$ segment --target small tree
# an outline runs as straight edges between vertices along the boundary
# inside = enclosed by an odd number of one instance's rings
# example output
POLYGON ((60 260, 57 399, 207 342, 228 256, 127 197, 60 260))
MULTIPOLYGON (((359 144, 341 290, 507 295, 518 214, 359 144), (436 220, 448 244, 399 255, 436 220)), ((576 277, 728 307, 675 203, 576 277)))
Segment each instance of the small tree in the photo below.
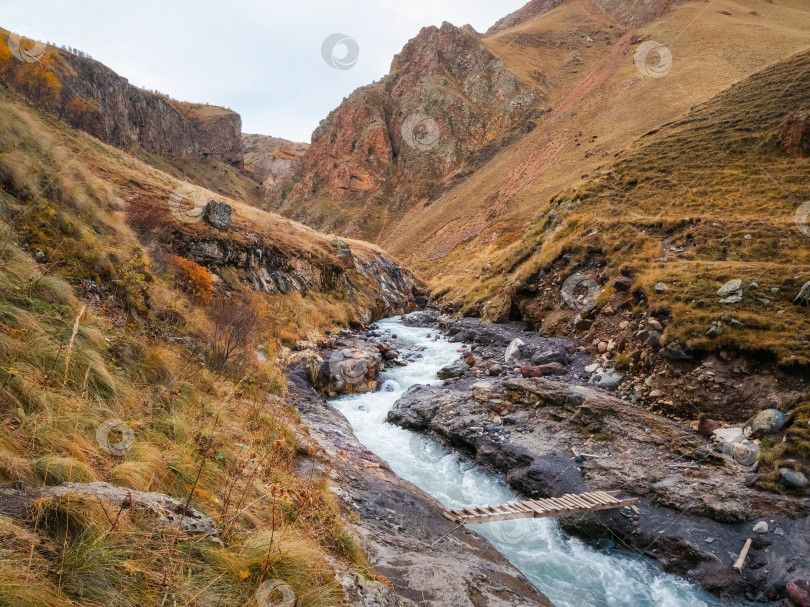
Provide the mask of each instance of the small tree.
POLYGON ((56 106, 60 97, 61 87, 60 81, 56 75, 39 63, 27 63, 18 70, 15 76, 15 80, 19 89, 30 104, 39 108, 48 109, 56 106))
POLYGON ((256 329, 258 317, 255 307, 248 296, 243 296, 238 299, 222 297, 215 300, 210 307, 209 316, 212 322, 212 329, 209 338, 210 347, 208 359, 209 368, 227 378, 232 378, 243 374, 250 364, 252 354, 249 347, 256 329))

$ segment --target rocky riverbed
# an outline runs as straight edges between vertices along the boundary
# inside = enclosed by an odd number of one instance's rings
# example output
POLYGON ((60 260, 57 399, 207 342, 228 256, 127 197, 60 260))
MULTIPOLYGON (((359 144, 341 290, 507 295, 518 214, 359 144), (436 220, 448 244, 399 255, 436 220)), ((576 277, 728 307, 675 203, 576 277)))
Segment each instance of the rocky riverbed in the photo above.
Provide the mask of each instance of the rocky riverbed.
MULTIPOLYGON (((697 420, 668 417, 633 394, 638 378, 627 377, 600 358, 594 358, 575 340, 542 337, 517 323, 485 324, 473 319, 451 319, 435 313, 414 313, 403 321, 442 332, 459 345, 459 360, 438 372, 443 385, 413 386, 396 403, 389 414, 389 422, 429 434, 500 475, 519 493, 534 498, 591 490, 622 490, 624 495, 640 497, 638 512, 626 509, 559 519, 566 532, 592 542, 608 537, 619 546, 655 559, 668 571, 684 576, 720 597, 801 607, 804 582, 810 575, 810 502, 806 488, 786 485, 793 471, 787 470, 782 495, 755 488, 761 439, 780 440, 780 431, 788 421, 771 412, 736 425, 703 417, 697 420), (748 537, 753 542, 740 572, 732 567, 748 537)), ((387 367, 406 364, 421 355, 417 350, 400 355, 396 335, 382 335, 374 331, 338 334, 309 360, 309 379, 325 394, 367 391, 379 387, 379 373, 387 367), (369 373, 339 385, 330 376, 346 377, 340 370, 355 351, 369 373)), ((350 444, 357 441, 340 426, 346 421, 313 405, 334 426, 331 435, 344 431, 350 444)), ((400 525, 402 501, 391 502, 390 525, 400 525)), ((401 548, 390 543, 377 559, 382 563, 401 548)), ((368 475, 342 477, 365 487, 368 475)), ((664 383, 654 377, 660 387, 656 398, 666 398, 664 383)), ((413 583, 409 573, 401 580, 405 587, 413 583)), ((398 485, 404 482, 394 476, 386 481, 398 485)), ((371 454, 354 444, 366 458, 371 454)), ((316 428, 326 422, 317 418, 316 428)), ((324 436, 319 442, 336 440, 324 436)))
MULTIPOLYGON (((345 584, 349 604, 368 607, 401 606, 470 607, 484 605, 492 607, 523 606, 551 606, 550 602, 528 580, 482 537, 464 528, 459 529, 441 516, 442 506, 437 500, 392 472, 387 464, 360 444, 345 417, 316 393, 308 381, 314 376, 300 363, 293 366, 288 374, 289 400, 297 409, 317 447, 306 463, 322 473, 331 469, 331 479, 346 511, 352 529, 359 538, 372 566, 391 583, 391 588, 377 582, 361 580, 345 584)), ((343 335, 335 337, 337 341, 355 339, 343 335)), ((327 391, 334 389, 335 385, 327 382, 324 386, 327 391)))
POLYGON ((463 347, 462 362, 442 371, 447 378, 441 386, 414 386, 396 403, 388 418, 392 423, 428 433, 474 458, 476 462, 504 476, 513 488, 529 497, 546 497, 572 492, 621 489, 625 494, 640 497, 638 514, 627 509, 560 519, 563 529, 586 540, 612 536, 616 543, 657 560, 668 570, 685 576, 719 596, 792 605, 787 592, 810 573, 810 500, 805 489, 788 487, 786 496, 754 489, 758 443, 748 423, 738 430, 711 420, 686 420, 658 415, 616 391, 624 379, 622 374, 593 361, 574 340, 544 339, 517 324, 489 325, 470 319, 453 321, 430 314, 415 314, 407 322, 442 329, 463 347), (747 538, 753 541, 741 573, 732 567, 747 538))

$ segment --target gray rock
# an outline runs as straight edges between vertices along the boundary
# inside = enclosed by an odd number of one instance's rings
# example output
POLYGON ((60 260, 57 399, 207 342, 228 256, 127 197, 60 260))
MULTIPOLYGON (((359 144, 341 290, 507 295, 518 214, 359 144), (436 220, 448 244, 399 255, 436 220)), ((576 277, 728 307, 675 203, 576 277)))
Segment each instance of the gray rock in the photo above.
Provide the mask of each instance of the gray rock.
POLYGON ((355 266, 354 259, 350 247, 347 242, 334 236, 330 244, 335 251, 337 257, 340 262, 342 267, 347 268, 354 268, 355 266))
POLYGON ((45 498, 68 499, 72 496, 83 496, 94 501, 100 500, 111 504, 114 511, 119 508, 129 507, 147 511, 156 517, 157 522, 167 527, 180 528, 186 533, 203 534, 220 543, 217 524, 211 519, 192 508, 186 510, 184 504, 164 494, 153 492, 142 492, 123 487, 115 486, 105 482, 75 483, 68 482, 55 487, 48 488, 41 491, 40 497, 45 498))
POLYGON ((470 369, 469 365, 461 360, 457 360, 439 370, 437 374, 439 378, 443 380, 453 378, 460 377, 470 369))
POLYGON ((810 306, 810 280, 803 285, 793 303, 797 305, 804 306, 810 306))
POLYGON ((754 525, 752 531, 755 533, 768 533, 769 529, 767 522, 761 521, 754 525))
POLYGON ((721 297, 721 298, 725 298, 742 292, 742 279, 733 279, 724 284, 717 292, 717 295, 721 297))
POLYGON ((532 358, 532 363, 537 366, 552 363, 559 363, 565 365, 568 361, 568 352, 563 348, 554 348, 535 353, 532 358))
POLYGON ((665 358, 669 360, 690 360, 692 357, 687 351, 686 347, 678 340, 674 340, 666 345, 663 350, 662 355, 665 358))
POLYGON ((659 282, 654 287, 656 292, 660 293, 664 292, 668 290, 668 286, 664 283, 663 282, 659 282))
POLYGON ((489 366, 488 370, 488 374, 491 376, 498 376, 502 374, 504 370, 502 366, 498 364, 493 364, 489 366))
POLYGON ((715 321, 711 323, 711 324, 708 330, 704 333, 707 337, 712 338, 720 337, 723 333, 723 327, 721 321, 715 321))
POLYGON ((723 429, 721 428, 714 430, 713 435, 714 439, 719 443, 740 443, 747 439, 743 433, 743 429, 738 427, 728 428, 723 429))
POLYGON ((808 486, 808 479, 803 473, 787 468, 779 468, 779 477, 782 482, 789 487, 800 489, 808 486))
POLYGON ((205 207, 203 216, 210 224, 218 229, 225 230, 229 228, 231 217, 232 208, 227 204, 218 202, 211 200, 205 207))
POLYGON ((765 435, 777 433, 783 428, 786 420, 784 413, 775 409, 767 409, 758 413, 752 422, 751 427, 752 433, 760 435, 765 435))
POLYGON ((520 359, 522 354, 521 349, 525 342, 519 338, 514 338, 507 347, 505 353, 505 362, 508 364, 520 364, 520 359))
POLYGON ((613 390, 617 389, 624 378, 624 376, 611 370, 602 374, 596 384, 599 387, 604 389, 613 390))

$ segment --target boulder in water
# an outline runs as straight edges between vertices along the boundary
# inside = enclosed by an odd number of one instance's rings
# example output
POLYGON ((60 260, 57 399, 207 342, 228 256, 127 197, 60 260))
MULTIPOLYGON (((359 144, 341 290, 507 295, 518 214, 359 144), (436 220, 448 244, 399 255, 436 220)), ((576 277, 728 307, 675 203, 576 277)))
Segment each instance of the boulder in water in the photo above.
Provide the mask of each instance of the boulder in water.
POLYGON ((460 377, 470 369, 469 365, 461 360, 457 360, 439 370, 437 374, 439 378, 443 380, 447 379, 460 377))

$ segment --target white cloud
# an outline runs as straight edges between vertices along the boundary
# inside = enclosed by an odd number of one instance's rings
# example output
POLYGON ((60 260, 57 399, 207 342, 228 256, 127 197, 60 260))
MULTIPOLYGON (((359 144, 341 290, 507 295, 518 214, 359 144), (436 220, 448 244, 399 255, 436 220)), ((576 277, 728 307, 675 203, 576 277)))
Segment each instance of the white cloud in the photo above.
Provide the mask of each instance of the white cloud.
POLYGON ((520 7, 527 0, 377 0, 329 1, 325 0, 224 2, 209 0, 175 2, 143 0, 136 3, 95 0, 29 0, 25 2, 0 0, 3 28, 40 31, 49 42, 73 46, 91 54, 136 85, 161 91, 179 99, 223 105, 238 111, 243 117, 243 130, 307 141, 316 124, 356 88, 387 74, 393 55, 423 27, 449 21, 459 26, 469 23, 482 32, 499 18, 520 7), (357 64, 350 71, 330 68, 321 58, 321 45, 325 37, 338 31, 354 38, 361 48, 357 64))

